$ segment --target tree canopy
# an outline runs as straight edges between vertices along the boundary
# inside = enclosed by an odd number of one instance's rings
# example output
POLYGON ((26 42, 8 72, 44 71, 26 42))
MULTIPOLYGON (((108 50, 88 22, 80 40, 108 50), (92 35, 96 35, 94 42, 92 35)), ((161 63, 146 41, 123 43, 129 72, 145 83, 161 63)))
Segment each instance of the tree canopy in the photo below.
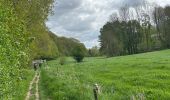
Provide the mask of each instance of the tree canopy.
POLYGON ((116 14, 111 15, 110 20, 101 28, 100 33, 101 33, 99 37, 100 41, 100 52, 105 55, 110 56, 114 56, 130 54, 135 54, 137 53, 150 51, 169 48, 170 39, 169 32, 170 32, 168 27, 169 27, 170 18, 169 13, 170 9, 169 5, 164 8, 160 7, 155 7, 155 9, 152 14, 150 8, 149 10, 147 6, 149 5, 144 6, 146 7, 140 7, 133 8, 133 10, 130 7, 126 6, 121 8, 118 15, 116 14), (134 17, 134 13, 137 15, 135 16, 134 17), (134 12, 132 11, 136 11, 137 12, 134 12), (151 17, 153 16, 154 18, 151 17))

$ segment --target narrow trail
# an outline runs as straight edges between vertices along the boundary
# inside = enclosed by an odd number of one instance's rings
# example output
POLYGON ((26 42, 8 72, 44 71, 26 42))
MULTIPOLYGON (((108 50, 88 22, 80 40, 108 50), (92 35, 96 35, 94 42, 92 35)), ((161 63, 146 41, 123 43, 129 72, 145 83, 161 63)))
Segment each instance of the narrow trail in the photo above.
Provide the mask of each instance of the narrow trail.
POLYGON ((39 100, 39 89, 38 85, 39 83, 40 74, 39 72, 37 77, 36 81, 37 79, 36 84, 36 90, 35 97, 36 95, 36 100, 39 100))
POLYGON ((38 83, 39 85, 40 72, 38 71, 37 70, 33 79, 30 83, 28 93, 27 91, 27 95, 25 99, 26 100, 39 100, 39 90, 38 83))

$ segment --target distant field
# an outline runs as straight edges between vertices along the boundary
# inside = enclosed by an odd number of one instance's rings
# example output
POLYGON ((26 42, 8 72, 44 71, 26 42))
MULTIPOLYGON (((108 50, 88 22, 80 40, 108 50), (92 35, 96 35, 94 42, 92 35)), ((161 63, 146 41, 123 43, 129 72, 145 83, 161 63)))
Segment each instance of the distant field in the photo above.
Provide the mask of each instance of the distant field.
POLYGON ((170 50, 163 50, 165 51, 154 52, 134 55, 109 58, 102 57, 92 58, 85 58, 83 63, 75 63, 73 59, 69 58, 68 57, 67 62, 64 66, 59 65, 58 60, 48 62, 49 68, 43 68, 41 72, 41 82, 40 87, 42 91, 40 91, 42 100, 46 100, 48 98, 54 100, 94 100, 93 91, 93 85, 96 83, 101 86, 101 92, 99 96, 99 100, 127 100, 131 99, 135 100, 139 100, 139 98, 143 98, 147 100, 170 100, 170 50))

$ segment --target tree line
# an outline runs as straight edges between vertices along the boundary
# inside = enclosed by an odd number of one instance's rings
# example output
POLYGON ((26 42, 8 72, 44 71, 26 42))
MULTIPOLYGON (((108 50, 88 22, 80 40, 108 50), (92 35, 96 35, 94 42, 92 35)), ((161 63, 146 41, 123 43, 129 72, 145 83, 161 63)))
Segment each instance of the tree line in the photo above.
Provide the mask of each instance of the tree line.
POLYGON ((62 55, 74 55, 71 52, 75 45, 81 45, 81 48, 82 46, 84 50, 86 50, 85 46, 77 40, 69 38, 59 37, 55 36, 54 34, 50 33, 48 28, 46 27, 45 23, 49 14, 52 13, 52 9, 54 0, 0 0, 0 55, 0 74, 1 78, 0 79, 0 99, 13 99, 19 96, 20 95, 17 91, 19 86, 22 87, 22 81, 27 79, 26 72, 27 74, 26 70, 30 68, 32 60, 37 59, 54 59, 62 55))
POLYGON ((100 52, 105 55, 110 56, 115 56, 131 54, 136 54, 138 53, 151 51, 165 49, 170 48, 170 29, 169 31, 170 23, 170 6, 166 6, 165 8, 158 6, 151 6, 147 4, 145 4, 141 6, 130 7, 126 5, 120 9, 119 9, 118 13, 115 13, 110 16, 110 20, 101 28, 100 33, 101 33, 99 37, 100 41, 100 52))
POLYGON ((60 37, 55 35, 55 34, 49 31, 49 33, 48 33, 53 41, 54 41, 56 46, 58 47, 59 55, 60 56, 73 56, 75 48, 77 48, 77 46, 81 45, 82 46, 82 50, 83 48, 86 54, 87 51, 85 45, 78 40, 73 38, 60 37))

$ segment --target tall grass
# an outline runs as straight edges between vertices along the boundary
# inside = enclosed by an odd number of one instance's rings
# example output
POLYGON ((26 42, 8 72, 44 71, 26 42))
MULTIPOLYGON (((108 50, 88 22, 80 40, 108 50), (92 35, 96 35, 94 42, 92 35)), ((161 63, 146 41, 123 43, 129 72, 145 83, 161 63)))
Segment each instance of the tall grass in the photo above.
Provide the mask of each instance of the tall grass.
POLYGON ((29 70, 25 69, 26 70, 22 70, 22 74, 23 73, 25 74, 20 78, 19 82, 20 81, 16 88, 16 90, 13 90, 17 92, 16 94, 18 94, 13 96, 13 100, 24 100, 26 96, 28 91, 29 91, 29 84, 33 78, 33 77, 35 73, 33 70, 29 70))
POLYGON ((99 95, 99 100, 128 100, 132 99, 163 100, 168 100, 170 97, 170 84, 169 86, 170 80, 170 50, 163 50, 165 51, 147 53, 128 56, 125 56, 109 58, 100 57, 96 58, 86 58, 84 62, 80 63, 76 63, 70 58, 66 64, 62 66, 59 64, 57 60, 52 61, 48 62, 50 67, 42 69, 41 76, 41 83, 40 85, 45 96, 53 100, 94 100, 93 91, 93 86, 96 82, 101 88, 101 92, 99 95))

